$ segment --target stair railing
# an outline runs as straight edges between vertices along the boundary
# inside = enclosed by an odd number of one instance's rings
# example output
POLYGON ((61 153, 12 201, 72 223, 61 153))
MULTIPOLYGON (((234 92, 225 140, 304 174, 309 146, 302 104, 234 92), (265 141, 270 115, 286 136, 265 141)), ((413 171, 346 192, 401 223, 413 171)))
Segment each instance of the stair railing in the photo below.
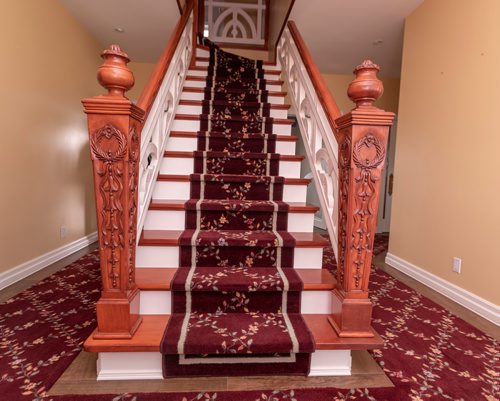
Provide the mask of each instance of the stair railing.
POLYGON ((288 87, 289 94, 298 122, 318 194, 322 213, 337 261, 337 284, 333 294, 332 316, 328 319, 340 337, 373 337, 374 333, 370 325, 372 306, 368 294, 368 287, 380 189, 380 177, 384 165, 388 135, 395 114, 375 108, 372 103, 383 94, 383 86, 376 76, 379 67, 368 60, 355 68, 356 79, 349 85, 348 96, 357 104, 353 110, 342 116, 294 22, 289 21, 277 45, 277 59, 281 66, 283 78, 288 87))
POLYGON ((141 231, 159 169, 187 72, 195 56, 196 37, 198 26, 192 22, 197 21, 198 0, 189 0, 174 32, 154 70, 137 104, 130 101, 124 94, 134 86, 134 76, 128 68, 129 57, 117 45, 113 45, 102 53, 104 61, 98 71, 98 79, 101 85, 108 90, 107 94, 82 100, 88 119, 89 139, 94 175, 102 289, 101 297, 96 306, 98 326, 93 338, 102 339, 130 339, 141 323, 139 291, 135 282, 135 255, 138 239, 137 233, 141 231))

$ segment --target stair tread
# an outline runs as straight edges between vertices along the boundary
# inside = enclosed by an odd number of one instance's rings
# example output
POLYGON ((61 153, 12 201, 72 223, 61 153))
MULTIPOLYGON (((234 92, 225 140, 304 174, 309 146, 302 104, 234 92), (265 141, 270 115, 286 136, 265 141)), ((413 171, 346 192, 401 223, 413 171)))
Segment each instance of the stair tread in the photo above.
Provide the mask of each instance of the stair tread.
MULTIPOLYGON (((179 105, 201 106, 202 106, 203 102, 203 100, 179 100, 179 105)), ((271 109, 277 109, 286 110, 290 109, 291 105, 287 104, 275 104, 269 103, 271 109)), ((226 103, 230 104, 232 102, 219 101, 215 101, 220 103, 218 104, 226 104, 226 103)), ((240 102, 244 105, 246 103, 244 102, 240 102)), ((249 103, 253 103, 255 102, 251 102, 249 103)))
MULTIPOLYGON (((171 131, 170 136, 171 137, 180 137, 197 138, 199 132, 187 131, 171 131)), ((295 142, 299 141, 297 136, 289 135, 284 135, 274 134, 272 135, 276 135, 276 140, 279 141, 291 142, 295 142)))
MULTIPOLYGON (((128 339, 98 340, 93 338, 94 331, 87 339, 84 344, 84 349, 88 352, 160 352, 160 345, 165 329, 170 318, 170 315, 143 315, 141 324, 134 335, 132 339, 128 339)), ((354 350, 378 348, 383 345, 383 339, 373 330, 374 336, 369 338, 342 338, 338 336, 328 321, 329 314, 302 314, 303 317, 314 337, 317 350, 331 350, 352 349, 354 350)))
MULTIPOLYGON (((190 175, 183 175, 163 174, 159 174, 157 181, 185 181, 190 182, 190 175)), ((312 179, 308 178, 284 178, 284 184, 293 185, 308 185, 312 179)), ((251 177, 257 177, 255 176, 248 176, 251 177)))
MULTIPOLYGON (((139 245, 148 246, 178 246, 180 237, 184 230, 143 230, 139 241, 139 245)), ((305 248, 312 247, 316 248, 321 247, 325 247, 329 245, 329 241, 320 234, 313 232, 288 232, 296 241, 296 247, 300 247, 305 248)))
MULTIPOLYGON (((168 151, 168 150, 164 152, 164 157, 187 158, 195 158, 196 153, 203 152, 209 156, 216 157, 221 157, 226 155, 230 156, 243 157, 251 157, 255 155, 266 155, 266 153, 256 152, 234 152, 212 151, 168 151)), ((301 162, 306 158, 302 155, 288 155, 278 154, 279 160, 301 162)))
MULTIPOLYGON (((156 290, 169 291, 171 288, 171 282, 173 277, 177 270, 177 268, 148 268, 136 267, 136 283, 139 289, 152 291, 156 290)), ((336 284, 336 279, 327 269, 294 269, 304 283, 304 291, 333 290, 336 284)))
MULTIPOLYGON (((207 88, 201 87, 194 87, 184 86, 183 88, 183 92, 189 92, 204 93, 206 89, 207 88)), ((287 92, 281 91, 266 91, 268 95, 268 96, 281 97, 285 97, 287 94, 287 92)), ((243 91, 234 91, 230 90, 227 92, 233 92, 238 93, 243 91)))
MULTIPOLYGON (((184 114, 179 113, 175 114, 175 119, 190 120, 199 120, 202 118, 207 119, 211 116, 210 115, 206 115, 200 114, 201 115, 185 114, 184 114)), ((263 117, 263 119, 270 120, 275 124, 282 124, 280 125, 287 124, 292 125, 295 121, 292 119, 285 119, 269 117, 263 117)), ((233 121, 248 121, 250 120, 245 120, 239 116, 233 116, 230 118, 226 120, 233 121)))
MULTIPOLYGON (((194 81, 206 81, 208 77, 192 75, 187 75, 185 80, 194 81)), ((273 85, 283 85, 285 81, 281 80, 274 80, 262 79, 261 77, 260 81, 264 81, 266 84, 273 85)), ((247 81, 253 81, 256 79, 252 77, 253 78, 243 78, 240 80, 247 81)))
MULTIPOLYGON (((185 200, 152 200, 149 207, 150 210, 185 210, 185 200)), ((300 213, 313 213, 318 211, 320 207, 302 202, 283 202, 289 205, 289 212, 300 213)), ((238 203, 242 201, 237 200, 228 200, 225 202, 233 202, 238 203)), ((252 203, 267 202, 269 201, 260 201, 251 201, 252 203)))
MULTIPOLYGON (((279 75, 281 74, 281 70, 277 70, 269 69, 264 68, 264 74, 269 75, 279 75)), ((208 71, 208 66, 193 66, 188 68, 191 71, 208 71)))
MULTIPOLYGON (((209 61, 209 57, 201 56, 196 56, 196 61, 209 61)), ((268 61, 263 61, 263 65, 274 66, 276 66, 276 64, 272 62, 268 61)), ((209 51, 208 47, 204 47, 201 49, 209 51)))

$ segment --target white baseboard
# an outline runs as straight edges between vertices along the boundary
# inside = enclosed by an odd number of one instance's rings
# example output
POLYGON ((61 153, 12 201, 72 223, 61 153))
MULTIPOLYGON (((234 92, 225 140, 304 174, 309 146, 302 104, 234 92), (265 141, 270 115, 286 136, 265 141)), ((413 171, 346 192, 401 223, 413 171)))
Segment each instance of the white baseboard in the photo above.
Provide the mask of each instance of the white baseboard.
POLYGON ((387 253, 385 263, 402 272, 470 310, 495 324, 500 326, 500 307, 474 294, 459 287, 454 284, 435 275, 401 258, 390 253, 387 253))
POLYGON ((62 259, 87 246, 97 241, 97 231, 88 235, 47 253, 12 268, 4 272, 0 273, 0 290, 7 287, 32 274, 62 259))

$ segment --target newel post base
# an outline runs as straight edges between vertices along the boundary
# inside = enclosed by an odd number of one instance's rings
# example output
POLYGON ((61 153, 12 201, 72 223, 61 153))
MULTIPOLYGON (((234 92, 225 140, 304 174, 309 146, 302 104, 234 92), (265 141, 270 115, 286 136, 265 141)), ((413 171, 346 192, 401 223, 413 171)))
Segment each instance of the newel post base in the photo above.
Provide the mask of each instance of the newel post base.
POLYGON ((96 306, 98 327, 94 337, 98 339, 120 339, 131 338, 141 323, 139 290, 135 282, 135 255, 136 249, 140 136, 145 112, 125 97, 125 92, 133 86, 134 80, 133 74, 127 67, 128 57, 118 46, 113 45, 103 52, 104 63, 99 67, 98 76, 99 83, 108 90, 107 94, 82 100, 88 119, 90 154, 93 167, 94 187, 96 206, 102 291, 101 297, 96 306))
POLYGON ((377 218, 382 171, 385 163, 389 131, 395 114, 377 108, 372 104, 383 94, 383 85, 376 75, 379 67, 367 59, 354 70, 356 77, 349 86, 348 95, 356 105, 355 109, 335 120, 337 126, 339 183, 338 188, 338 223, 337 288, 333 291, 332 314, 329 321, 340 337, 373 337, 374 333, 371 324, 372 305, 368 295, 368 288, 377 218))
POLYGON ((374 337, 375 333, 371 327, 372 303, 368 298, 354 299, 345 298, 345 294, 337 289, 332 290, 333 295, 332 308, 332 315, 328 317, 329 322, 336 332, 339 337, 363 338, 370 337, 374 337))

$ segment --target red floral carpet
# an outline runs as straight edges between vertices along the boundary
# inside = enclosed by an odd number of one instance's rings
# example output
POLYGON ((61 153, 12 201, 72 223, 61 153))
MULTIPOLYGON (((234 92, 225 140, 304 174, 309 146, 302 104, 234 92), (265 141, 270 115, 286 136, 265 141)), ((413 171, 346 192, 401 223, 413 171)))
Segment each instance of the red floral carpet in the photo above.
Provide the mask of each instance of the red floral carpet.
MULTIPOLYGON (((83 341, 95 327, 94 304, 99 295, 99 266, 96 254, 92 253, 6 302, 0 305, 0 401, 34 400, 75 401, 248 401, 330 401, 351 400, 362 401, 385 400, 407 400, 418 401, 435 400, 494 401, 500 398, 498 385, 500 352, 497 342, 380 270, 374 269, 371 281, 371 295, 375 304, 373 325, 386 340, 385 347, 372 353, 394 384, 395 388, 339 390, 334 388, 301 390, 201 393, 135 394, 79 396, 73 395, 51 397, 46 393, 81 350, 83 341)), ((324 267, 332 268, 333 253, 328 249, 325 253, 324 267)))

